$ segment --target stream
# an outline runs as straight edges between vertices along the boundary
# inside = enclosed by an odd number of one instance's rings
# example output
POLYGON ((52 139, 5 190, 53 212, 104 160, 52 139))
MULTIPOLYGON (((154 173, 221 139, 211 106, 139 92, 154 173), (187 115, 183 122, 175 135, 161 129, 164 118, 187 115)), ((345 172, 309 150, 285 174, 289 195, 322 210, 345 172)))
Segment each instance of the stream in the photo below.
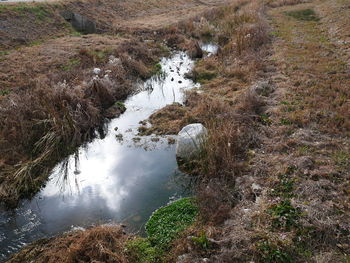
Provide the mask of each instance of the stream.
MULTIPOLYGON (((162 58, 161 63, 163 73, 153 77, 142 83, 137 84, 139 92, 131 96, 125 101, 126 111, 120 116, 110 121, 107 125, 108 132, 104 138, 98 138, 87 145, 78 149, 77 153, 69 157, 54 168, 45 187, 30 200, 23 200, 15 210, 7 210, 0 208, 0 262, 4 262, 9 255, 16 252, 24 246, 38 239, 55 235, 74 229, 84 228, 95 224, 114 223, 125 223, 129 231, 143 233, 143 227, 152 212, 171 201, 189 194, 187 177, 178 170, 175 155, 175 144, 169 144, 167 136, 157 137, 153 135, 137 137, 139 122, 146 119, 157 110, 169 104, 176 102, 182 103, 184 99, 184 91, 199 86, 183 76, 192 69, 194 62, 183 52, 174 52, 169 58, 162 58)), ((209 55, 216 52, 216 47, 212 45, 203 45, 203 50, 207 51, 209 55)))

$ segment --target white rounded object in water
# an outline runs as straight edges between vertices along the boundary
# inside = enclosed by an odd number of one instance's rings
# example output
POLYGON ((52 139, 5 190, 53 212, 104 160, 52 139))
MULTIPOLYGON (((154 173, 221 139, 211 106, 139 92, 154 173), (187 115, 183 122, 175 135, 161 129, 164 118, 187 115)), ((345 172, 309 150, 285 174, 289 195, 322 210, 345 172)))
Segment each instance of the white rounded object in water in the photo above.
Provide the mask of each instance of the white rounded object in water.
POLYGON ((183 159, 189 159, 194 157, 200 153, 201 148, 203 144, 207 138, 208 133, 207 130, 202 124, 198 123, 193 123, 195 124, 190 124, 182 128, 178 135, 176 147, 176 156, 183 159))

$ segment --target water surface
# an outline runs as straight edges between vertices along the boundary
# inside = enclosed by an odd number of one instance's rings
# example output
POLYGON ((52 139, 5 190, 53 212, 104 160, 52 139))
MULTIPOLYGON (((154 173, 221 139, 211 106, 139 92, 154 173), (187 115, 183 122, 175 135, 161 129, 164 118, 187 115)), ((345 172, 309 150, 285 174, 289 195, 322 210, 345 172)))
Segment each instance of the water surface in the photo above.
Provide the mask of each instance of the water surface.
POLYGON ((156 110, 174 102, 182 102, 184 98, 184 91, 192 88, 196 85, 190 80, 184 78, 184 74, 190 71, 194 63, 184 52, 176 52, 169 58, 163 58, 161 63, 164 74, 157 76, 139 85, 140 91, 126 100, 126 112, 108 124, 108 132, 105 138, 95 140, 86 146, 79 149, 77 154, 69 157, 67 161, 60 164, 54 169, 46 186, 31 200, 22 201, 17 209, 10 211, 0 210, 0 261, 4 261, 10 254, 15 252, 25 245, 42 237, 48 237, 78 227, 86 227, 95 224, 111 222, 125 222, 132 231, 142 230, 145 223, 153 211, 169 202, 186 194, 184 175, 178 170, 175 155, 174 145, 169 145, 166 137, 156 138, 152 136, 142 137, 137 137, 137 129, 140 121, 147 119, 156 110))

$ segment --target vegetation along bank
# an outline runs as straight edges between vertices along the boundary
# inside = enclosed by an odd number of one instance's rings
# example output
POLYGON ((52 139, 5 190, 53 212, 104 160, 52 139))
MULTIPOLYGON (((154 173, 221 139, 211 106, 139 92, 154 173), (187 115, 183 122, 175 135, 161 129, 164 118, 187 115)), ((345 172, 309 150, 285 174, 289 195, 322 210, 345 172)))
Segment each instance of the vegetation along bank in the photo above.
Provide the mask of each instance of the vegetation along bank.
MULTIPOLYGON (((349 186, 350 157, 349 152, 349 60, 349 2, 341 0, 238 0, 225 2, 186 2, 176 1, 171 4, 160 1, 120 3, 116 4, 102 2, 102 8, 97 8, 93 2, 73 2, 9 5, 0 5, 0 15, 10 18, 10 14, 29 14, 35 22, 58 28, 44 39, 33 34, 33 39, 22 41, 15 37, 1 40, 0 148, 1 152, 0 196, 3 201, 12 206, 21 198, 29 196, 38 191, 46 180, 48 172, 58 161, 94 136, 93 130, 101 125, 115 103, 124 99, 132 90, 132 82, 137 78, 146 78, 154 72, 159 57, 167 53, 167 47, 186 50, 194 54, 197 41, 209 41, 219 44, 218 54, 199 59, 189 77, 201 84, 200 90, 187 92, 185 104, 172 104, 153 114, 148 121, 153 127, 140 124, 140 134, 177 134, 185 124, 202 123, 208 130, 208 138, 199 158, 183 164, 182 168, 195 178, 194 197, 181 199, 156 211, 146 225, 146 238, 127 233, 119 226, 102 225, 35 242, 10 258, 9 262, 262 262, 348 262, 350 253, 349 186), (68 7, 96 22, 96 34, 80 35, 58 13, 68 7), (108 80, 102 76, 94 79, 93 67, 109 69, 111 58, 121 66, 111 67, 108 80), (46 11, 57 15, 47 20, 46 11), (145 13, 139 12, 146 4, 150 7, 145 13), (26 63, 32 67, 22 67, 26 63)), ((113 115, 122 113, 120 107, 113 115)))

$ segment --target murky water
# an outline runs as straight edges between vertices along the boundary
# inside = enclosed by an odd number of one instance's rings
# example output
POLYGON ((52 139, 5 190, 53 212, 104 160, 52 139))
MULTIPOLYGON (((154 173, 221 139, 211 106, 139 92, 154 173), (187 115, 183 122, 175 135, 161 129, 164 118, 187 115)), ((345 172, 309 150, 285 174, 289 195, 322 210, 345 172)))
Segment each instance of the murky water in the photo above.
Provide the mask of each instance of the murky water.
MULTIPOLYGON (((182 102, 184 98, 184 91, 197 86, 192 81, 184 78, 185 73, 189 72, 193 66, 193 62, 184 52, 176 52, 169 58, 163 58, 161 63, 164 74, 157 76, 139 85, 140 91, 126 100, 125 105, 127 109, 125 113, 111 121, 108 125, 108 132, 105 138, 95 140, 60 164, 55 168, 46 186, 31 200, 22 201, 17 209, 10 211, 0 210, 0 261, 4 261, 10 254, 15 252, 24 246, 40 238, 51 236, 79 227, 86 227, 95 224, 113 222, 125 222, 131 231, 142 231, 145 223, 154 210, 167 203, 172 199, 178 198, 187 194, 185 175, 178 170, 175 155, 174 145, 169 145, 166 137, 159 138, 154 136, 138 137, 137 130, 140 121, 147 119, 154 111, 174 102, 182 102)), ((210 53, 214 51, 207 47, 202 48, 210 53)))

